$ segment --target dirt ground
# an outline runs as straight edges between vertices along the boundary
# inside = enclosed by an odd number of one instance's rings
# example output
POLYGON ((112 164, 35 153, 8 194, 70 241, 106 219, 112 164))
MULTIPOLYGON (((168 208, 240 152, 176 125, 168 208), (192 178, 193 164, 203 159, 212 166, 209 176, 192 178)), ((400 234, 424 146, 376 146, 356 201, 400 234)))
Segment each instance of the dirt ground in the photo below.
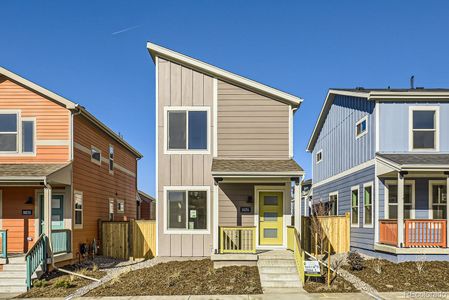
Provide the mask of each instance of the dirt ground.
POLYGON ((365 260, 365 268, 360 271, 351 271, 346 265, 345 268, 353 274, 372 286, 380 292, 425 291, 433 292, 440 291, 449 291, 449 262, 406 262, 397 264, 384 260, 375 259, 371 260, 365 260))
POLYGON ((345 280, 341 276, 337 276, 332 282, 330 287, 328 287, 327 282, 327 278, 312 278, 314 277, 307 278, 303 288, 309 293, 344 293, 359 292, 353 285, 345 280))
MULTIPOLYGON (((86 279, 76 276, 71 275, 58 271, 53 271, 43 275, 41 279, 33 281, 33 287, 27 292, 20 295, 15 298, 41 298, 64 297, 69 295, 78 289, 92 282, 91 280, 86 279)), ((92 263, 87 262, 80 265, 69 265, 62 267, 63 269, 83 274, 84 275, 98 279, 107 274, 105 272, 100 270, 92 263)))
POLYGON ((262 290, 257 267, 248 267, 244 266, 234 267, 226 267, 219 269, 214 269, 212 261, 208 259, 203 260, 171 262, 159 264, 155 266, 126 273, 106 284, 90 292, 85 296, 123 296, 127 295, 132 296, 155 295, 192 295, 261 294, 262 290))

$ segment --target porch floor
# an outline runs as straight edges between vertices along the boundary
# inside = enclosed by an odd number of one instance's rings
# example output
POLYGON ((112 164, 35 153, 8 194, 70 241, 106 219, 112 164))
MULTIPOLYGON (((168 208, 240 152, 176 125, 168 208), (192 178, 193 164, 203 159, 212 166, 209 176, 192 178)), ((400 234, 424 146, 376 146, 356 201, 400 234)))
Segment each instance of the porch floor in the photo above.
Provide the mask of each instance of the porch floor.
POLYGON ((449 248, 431 247, 419 247, 405 248, 401 248, 389 245, 377 243, 373 246, 376 251, 380 251, 395 254, 449 254, 449 248))

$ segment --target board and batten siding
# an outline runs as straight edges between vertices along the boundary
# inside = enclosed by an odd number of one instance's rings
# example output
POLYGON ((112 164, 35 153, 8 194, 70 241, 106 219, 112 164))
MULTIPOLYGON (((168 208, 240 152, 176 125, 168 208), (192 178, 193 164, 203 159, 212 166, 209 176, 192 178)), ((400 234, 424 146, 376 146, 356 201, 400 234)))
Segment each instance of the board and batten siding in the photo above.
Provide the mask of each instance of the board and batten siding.
POLYGON ((157 172, 158 180, 157 192, 158 226, 158 256, 210 256, 214 244, 212 236, 214 223, 213 216, 213 187, 214 183, 211 171, 213 148, 212 134, 213 130, 213 78, 180 65, 157 57, 158 99, 158 121, 157 128, 158 150, 158 168, 157 172), (164 108, 169 106, 205 106, 210 108, 210 138, 210 154, 164 154, 164 108), (210 214, 210 234, 164 234, 164 205, 164 186, 210 186, 209 198, 210 214))
POLYGON ((256 158, 289 159, 289 106, 280 102, 244 89, 228 83, 218 80, 218 108, 217 112, 218 122, 217 131, 218 135, 217 139, 218 143, 218 157, 223 158, 256 158))
MULTIPOLYGON (((371 166, 362 170, 314 188, 313 189, 313 203, 323 202, 327 202, 329 198, 329 193, 338 192, 338 215, 343 215, 351 210, 351 187, 359 185, 359 211, 360 209, 359 227, 351 227, 350 244, 351 248, 358 248, 370 250, 373 250, 374 244, 374 228, 363 228, 363 206, 364 200, 363 185, 366 183, 373 182, 373 211, 375 207, 375 167, 371 166)), ((374 212, 373 217, 373 223, 376 217, 374 212)))
POLYGON ((439 106, 439 136, 440 152, 449 152, 449 103, 445 102, 382 102, 378 103, 379 115, 379 152, 395 152, 400 153, 409 152, 409 108, 412 106, 439 106))
POLYGON ((70 160, 70 111, 46 97, 4 76, 0 76, 0 111, 5 110, 20 110, 21 117, 36 117, 36 155, 4 155, 0 156, 0 163, 63 163, 70 160), (41 141, 45 145, 40 145, 41 141))
POLYGON ((327 115, 312 153, 313 175, 313 180, 314 184, 319 182, 372 159, 375 157, 375 130, 374 103, 362 98, 348 96, 336 95, 333 103, 327 115), (368 117, 368 133, 357 139, 356 136, 356 123, 366 116, 368 117), (320 163, 316 164, 316 153, 323 150, 322 159, 320 163))

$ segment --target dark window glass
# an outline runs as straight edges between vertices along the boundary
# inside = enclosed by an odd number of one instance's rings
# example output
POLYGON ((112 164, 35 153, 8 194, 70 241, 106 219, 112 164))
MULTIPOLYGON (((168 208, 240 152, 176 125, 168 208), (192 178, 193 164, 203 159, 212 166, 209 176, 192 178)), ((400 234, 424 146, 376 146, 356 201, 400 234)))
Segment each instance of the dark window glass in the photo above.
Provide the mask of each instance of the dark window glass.
POLYGON ((82 223, 82 211, 75 211, 75 224, 77 225, 81 225, 82 223))
POLYGON ((435 122, 434 120, 435 116, 435 112, 433 111, 414 111, 413 114, 413 129, 434 129, 435 127, 435 122))
POLYGON ((352 224, 355 225, 359 223, 358 214, 359 208, 359 204, 358 195, 359 191, 357 190, 353 190, 352 193, 352 205, 351 203, 352 209, 352 224))
POLYGON ((0 134, 0 151, 17 151, 17 134, 0 134))
POLYGON ((189 149, 207 149, 207 111, 190 111, 189 114, 189 125, 188 123, 189 129, 189 149))
POLYGON ((22 152, 34 152, 34 122, 32 121, 23 121, 22 124, 22 152))
POLYGON ((91 151, 91 155, 92 159, 97 160, 95 161, 101 162, 101 152, 96 149, 92 148, 91 151))
POLYGON ((188 229, 207 229, 207 191, 188 191, 188 229))
POLYGON ((17 132, 17 114, 0 114, 0 132, 17 132))
POLYGON ((186 111, 169 111, 168 114, 168 149, 176 150, 177 149, 186 149, 186 111))
POLYGON ((168 229, 186 229, 186 193, 183 191, 168 191, 168 229))
POLYGON ((416 149, 431 149, 435 148, 435 132, 433 131, 414 131, 413 134, 413 147, 416 149))

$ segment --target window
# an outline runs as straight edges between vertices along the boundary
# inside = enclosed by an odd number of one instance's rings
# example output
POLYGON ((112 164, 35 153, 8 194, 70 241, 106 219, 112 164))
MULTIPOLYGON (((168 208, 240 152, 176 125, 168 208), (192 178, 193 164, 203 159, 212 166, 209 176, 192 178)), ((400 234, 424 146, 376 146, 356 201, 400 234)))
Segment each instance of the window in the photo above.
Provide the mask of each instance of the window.
POLYGON ((208 230, 208 206, 209 192, 208 187, 203 188, 195 187, 190 188, 176 189, 176 187, 166 188, 167 223, 166 229, 171 230, 193 231, 201 231, 208 230))
POLYGON ((447 215, 447 188, 445 184, 432 184, 432 191, 431 189, 432 195, 432 219, 446 219, 447 215))
POLYGON ((367 125, 368 117, 366 116, 364 117, 356 123, 356 138, 360 138, 361 137, 367 133, 367 125))
POLYGON ((411 150, 433 150, 438 148, 438 109, 430 107, 411 107, 411 136, 410 134, 411 145, 410 146, 411 150))
POLYGON ((124 213, 125 211, 125 201, 123 200, 117 199, 117 213, 124 213))
MULTIPOLYGON (((397 219, 398 215, 398 191, 397 182, 393 182, 389 183, 387 182, 388 197, 388 201, 386 215, 385 217, 389 219, 397 219)), ((410 181, 406 181, 404 185, 404 215, 404 219, 414 219, 413 212, 414 182, 410 181)))
POLYGON ((0 113, 0 152, 18 152, 18 113, 0 113))
POLYGON ((91 148, 91 161, 99 165, 101 165, 101 151, 97 148, 93 146, 91 148))
POLYGON ((334 215, 334 216, 338 215, 338 192, 334 192, 336 193, 329 194, 329 200, 327 209, 328 215, 334 215))
POLYGON ((109 169, 110 173, 113 173, 114 167, 114 147, 111 145, 109 145, 109 169))
POLYGON ((30 120, 26 118, 22 118, 22 153, 34 153, 35 151, 35 122, 34 120, 30 120))
POLYGON ((114 200, 113 198, 109 198, 109 221, 113 221, 114 219, 114 200))
POLYGON ((167 143, 166 150, 171 151, 201 151, 208 150, 208 130, 209 108, 182 108, 166 108, 167 124, 166 122, 167 138, 167 143))
POLYGON ((359 187, 357 186, 358 187, 353 187, 351 190, 351 226, 356 227, 360 226, 359 225, 359 187))
POLYGON ((74 220, 75 218, 74 228, 82 228, 83 226, 83 193, 78 191, 74 191, 74 214, 75 212, 74 220))
POLYGON ((372 185, 373 184, 369 183, 364 185, 364 209, 363 214, 364 226, 372 226, 373 224, 373 190, 372 185))
POLYGON ((317 152, 316 155, 316 162, 317 164, 321 162, 323 157, 323 151, 321 150, 317 152))

